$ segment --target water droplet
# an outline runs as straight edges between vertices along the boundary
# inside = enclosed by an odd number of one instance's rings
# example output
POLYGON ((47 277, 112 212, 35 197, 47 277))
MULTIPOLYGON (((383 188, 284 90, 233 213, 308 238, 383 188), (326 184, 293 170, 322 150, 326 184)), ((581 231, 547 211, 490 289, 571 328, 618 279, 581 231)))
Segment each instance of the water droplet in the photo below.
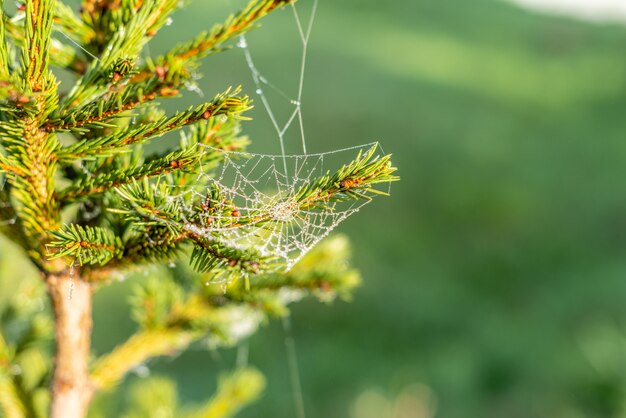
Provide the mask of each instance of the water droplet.
POLYGON ((22 373, 22 368, 18 365, 16 364, 12 364, 14 365, 11 365, 9 370, 12 375, 21 375, 22 373))
POLYGON ((264 93, 263 92, 262 89, 258 88, 260 89, 256 89, 256 93, 260 95, 264 93))
POLYGON ((302 105, 301 104, 301 102, 297 100, 291 100, 290 102, 295 105, 298 106, 302 105))
POLYGON ((238 43, 237 42, 237 47, 242 48, 247 48, 247 40, 246 42, 245 38, 241 37, 238 43))
POLYGON ((166 26, 171 26, 173 22, 173 19, 168 17, 165 23, 166 26))
POLYGON ((133 369, 133 371, 137 376, 141 378, 145 378, 149 376, 150 374, 150 370, 146 365, 142 364, 140 364, 133 369))
POLYGON ((68 299, 71 300, 72 300, 74 287, 74 268, 73 264, 70 268, 69 275, 70 280, 69 282, 68 295, 68 299))

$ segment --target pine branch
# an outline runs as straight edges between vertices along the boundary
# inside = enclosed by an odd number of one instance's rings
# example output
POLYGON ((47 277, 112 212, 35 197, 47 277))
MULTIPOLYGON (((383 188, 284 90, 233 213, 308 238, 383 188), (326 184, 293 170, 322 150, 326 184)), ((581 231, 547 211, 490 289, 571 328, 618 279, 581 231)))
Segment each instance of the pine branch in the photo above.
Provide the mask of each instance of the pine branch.
MULTIPOLYGON (((50 43, 50 53, 49 55, 50 65, 71 70, 79 74, 83 74, 87 67, 87 63, 84 58, 78 55, 76 50, 71 46, 63 44, 56 39, 52 39, 50 43)), ((5 15, 3 22, 7 34, 16 46, 22 47, 25 43, 25 28, 13 22, 5 15)))
MULTIPOLYGON (((191 265, 199 272, 211 272, 214 277, 213 280, 229 282, 235 277, 246 277, 252 274, 257 274, 270 268, 275 267, 274 260, 270 257, 265 257, 252 250, 243 250, 205 236, 196 232, 190 232, 190 236, 195 245, 191 254, 190 261, 191 265)), ((194 231, 194 227, 190 230, 194 231)))
POLYGON ((66 203, 69 203, 99 194, 127 184, 141 181, 147 178, 161 176, 177 170, 184 171, 188 170, 192 166, 197 165, 200 157, 198 149, 196 147, 170 153, 170 154, 133 167, 115 170, 99 172, 95 175, 79 177, 67 188, 60 192, 59 198, 66 203))
POLYGON ((94 39, 96 35, 95 31, 78 16, 74 12, 71 7, 63 3, 57 3, 54 12, 54 29, 59 31, 73 40, 83 46, 87 45, 94 39))
POLYGON ((152 185, 146 181, 143 181, 120 187, 115 190, 122 200, 122 207, 113 209, 109 209, 110 212, 124 216, 126 222, 130 223, 137 227, 145 228, 150 227, 165 227, 170 231, 171 235, 176 236, 181 234, 182 217, 184 212, 179 200, 171 196, 172 191, 166 183, 162 182, 152 185))
POLYGON ((135 232, 125 239, 123 252, 121 256, 111 260, 104 266, 90 265, 83 270, 83 277, 88 281, 93 283, 110 281, 111 277, 118 277, 126 275, 130 272, 136 271, 148 264, 169 261, 180 258, 183 246, 188 239, 186 234, 175 235, 166 227, 156 227, 152 226, 141 232, 135 232))
POLYGON ((25 28, 26 40, 22 58, 22 68, 25 75, 28 87, 30 91, 37 92, 44 91, 47 86, 49 55, 53 16, 56 0, 26 0, 26 15, 25 28))
POLYGON ((263 391, 265 386, 265 379, 259 371, 249 368, 244 369, 240 369, 231 374, 221 376, 218 382, 218 387, 217 392, 207 404, 196 411, 185 416, 187 418, 228 418, 235 415, 249 404, 257 400, 260 395, 263 391))
POLYGON ((2 336, 0 334, 0 416, 8 418, 26 418, 26 408, 22 401, 19 389, 13 377, 13 374, 10 369, 12 356, 10 350, 2 336))
POLYGON ((245 250, 225 244, 219 237, 219 231, 232 228, 244 228, 248 225, 266 226, 271 229, 274 223, 283 223, 294 216, 298 216, 298 211, 323 210, 332 210, 329 205, 348 199, 371 199, 370 195, 386 193, 374 188, 376 184, 394 181, 395 168, 391 166, 389 156, 379 157, 375 156, 375 146, 364 154, 360 153, 352 163, 344 166, 333 175, 329 173, 299 190, 284 204, 278 209, 274 207, 262 210, 249 209, 248 214, 242 214, 220 194, 218 189, 213 188, 214 193, 210 198, 210 202, 218 202, 217 207, 201 202, 196 202, 191 208, 203 208, 190 211, 181 206, 183 202, 169 195, 172 191, 167 185, 153 186, 136 184, 117 190, 126 203, 126 209, 117 213, 126 215, 127 219, 137 225, 150 226, 162 225, 168 228, 172 236, 188 238, 194 242, 194 249, 191 255, 191 262, 195 269, 202 272, 212 271, 220 278, 231 278, 270 270, 279 266, 270 258, 264 257, 251 250, 245 250), (201 219, 204 204, 212 211, 206 217, 201 219), (210 220, 210 229, 203 225, 210 220))
POLYGON ((50 36, 52 28, 52 10, 54 6, 54 0, 28 0, 26 5, 25 40, 22 51, 22 69, 24 94, 18 91, 19 97, 9 108, 14 107, 7 112, 10 121, 2 124, 0 131, 7 135, 3 137, 6 154, 3 162, 3 169, 8 172, 8 179, 11 185, 11 201, 17 204, 16 212, 24 229, 24 234, 29 242, 34 255, 38 254, 48 232, 57 228, 58 216, 58 204, 55 198, 54 173, 56 169, 55 153, 58 143, 55 137, 47 134, 39 129, 46 117, 55 110, 57 105, 56 84, 52 75, 48 70, 50 36))
MULTIPOLYGON (((5 26, 4 22, 5 18, 4 12, 2 8, 2 1, 0 0, 0 80, 6 80, 10 77, 9 66, 9 53, 8 46, 6 42, 5 26)), ((0 93, 0 99, 2 96, 0 93)))
MULTIPOLYGON (((102 81, 111 78, 114 74, 114 65, 121 60, 135 60, 150 38, 148 34, 157 30, 166 23, 167 15, 178 5, 178 0, 142 0, 137 7, 128 8, 129 3, 124 2, 118 13, 112 13, 111 17, 119 17, 112 23, 115 30, 107 45, 102 51, 99 58, 93 62, 83 76, 78 81, 65 99, 62 108, 66 110, 71 107, 79 106, 103 94, 109 85, 103 85, 102 81)), ((97 33, 97 37, 106 35, 97 33)))
MULTIPOLYGON (((281 292, 282 296, 278 295, 275 290, 289 287, 327 294, 341 291, 350 292, 359 281, 355 271, 346 267, 345 261, 348 256, 347 241, 340 236, 327 241, 298 263, 287 277, 280 275, 256 276, 251 282, 251 290, 245 291, 239 280, 229 285, 224 296, 221 289, 217 300, 212 296, 194 296, 195 292, 187 294, 170 280, 151 280, 137 290, 133 300, 133 316, 139 323, 143 330, 97 361, 92 372, 92 379, 97 387, 108 388, 119 383, 130 370, 154 357, 173 354, 184 349, 191 343, 208 335, 215 344, 232 344, 246 335, 233 334, 232 324, 253 318, 257 315, 257 321, 261 320, 263 311, 280 315, 287 314, 283 305, 294 300, 290 297, 284 298, 287 292, 281 292), (270 301, 269 293, 265 299, 260 292, 270 290, 274 300, 270 301), (225 298, 243 303, 239 306, 224 302, 225 298), (334 270, 338 265, 340 270, 334 270)), ((213 289, 200 284, 198 289, 204 291, 213 289)), ((201 411, 211 411, 208 405, 201 411)))
MULTIPOLYGON (((187 239, 186 233, 172 233, 171 228, 163 226, 152 226, 142 233, 138 233, 126 241, 123 255, 120 260, 107 266, 109 268, 125 269, 135 265, 139 265, 151 262, 161 262, 178 258, 181 247, 187 239)), ((99 274, 91 274, 93 278, 99 274)))
POLYGON ((170 306, 162 324, 138 332, 116 348, 110 353, 97 360, 90 377, 97 388, 109 388, 119 383, 129 371, 155 357, 175 354, 199 339, 210 336, 214 342, 218 342, 222 345, 232 345, 249 334, 233 331, 233 325, 242 321, 253 321, 249 332, 253 331, 260 322, 262 318, 261 312, 248 306, 233 306, 215 307, 198 297, 192 296, 185 300, 181 301, 170 306))
POLYGON ((155 1, 133 0, 129 1, 109 0, 83 0, 81 9, 82 11, 81 16, 84 22, 95 31, 97 35, 90 46, 99 52, 103 51, 110 40, 121 27, 127 26, 133 15, 137 13, 142 7, 147 7, 154 8, 154 13, 159 19, 158 23, 153 23, 146 25, 146 36, 150 37, 154 36, 166 20, 168 16, 180 3, 159 0, 155 1))
POLYGON ((46 125, 46 129, 50 131, 63 131, 70 130, 80 132, 88 128, 98 128, 115 127, 112 123, 107 121, 120 116, 124 113, 146 103, 154 100, 158 97, 169 97, 178 93, 170 89, 158 89, 155 87, 156 83, 145 83, 141 85, 128 84, 120 89, 113 89, 99 100, 88 103, 83 106, 73 107, 58 115, 54 115, 46 125))
POLYGON ((239 97, 235 95, 240 91, 237 89, 232 92, 228 91, 218 95, 212 101, 186 111, 177 113, 171 117, 163 118, 156 122, 139 126, 132 126, 109 135, 91 139, 84 139, 75 144, 65 147, 59 151, 59 159, 66 162, 77 159, 100 157, 128 151, 128 146, 143 143, 152 138, 157 137, 197 122, 221 115, 232 117, 241 117, 238 115, 250 109, 248 96, 239 97))
POLYGON ((213 52, 220 50, 222 44, 236 36, 252 29, 256 22, 278 8, 295 2, 295 0, 252 0, 245 8, 238 13, 228 17, 224 23, 215 25, 210 31, 201 33, 194 40, 177 46, 164 55, 148 62, 146 66, 133 78, 132 82, 141 82, 157 73, 164 82, 167 82, 179 87, 197 65, 198 60, 213 52))
MULTIPOLYGON (((338 296, 345 300, 349 300, 355 288, 362 282, 358 271, 349 266, 348 261, 350 257, 348 240, 343 236, 335 236, 324 240, 303 257, 288 273, 269 273, 257 275, 247 283, 242 280, 235 280, 229 285, 225 296, 230 300, 259 305, 268 313, 280 316, 287 315, 287 305, 309 295, 313 295, 323 302, 330 302, 338 296), (290 296, 281 298, 281 294, 290 296)), ((215 292, 220 295, 220 290, 215 292)))
POLYGON ((27 418, 26 409, 22 403, 17 389, 14 382, 11 380, 10 376, 0 371, 0 416, 8 418, 27 418))
POLYGON ((198 338, 198 331, 175 329, 154 329, 142 331, 134 335, 123 344, 115 348, 112 352, 96 361, 91 374, 91 380, 94 386, 99 389, 105 389, 110 388, 118 384, 130 370, 144 363, 149 359, 160 356, 172 355, 188 347, 192 342, 198 338))
POLYGON ((88 264, 98 264, 102 265, 122 254, 123 250, 123 245, 119 237, 114 236, 111 231, 103 228, 77 225, 78 224, 68 224, 59 230, 52 233, 54 241, 50 242, 49 247, 55 251, 49 255, 49 259, 54 259, 64 257, 68 257, 72 258, 72 265, 76 262, 81 265, 88 264))
MULTIPOLYGON (((191 256, 191 263, 196 270, 203 272, 211 271, 216 278, 223 279, 242 275, 255 274, 275 266, 272 258, 264 257, 251 250, 243 250, 228 245, 205 234, 192 224, 184 219, 184 210, 180 205, 180 201, 169 196, 167 186, 163 184, 159 187, 152 187, 146 183, 142 185, 137 184, 117 190, 126 203, 126 210, 116 210, 115 213, 125 215, 127 220, 137 227, 152 228, 158 227, 164 228, 163 232, 167 231, 164 237, 157 241, 142 242, 139 246, 141 256, 145 258, 147 250, 152 259, 151 248, 173 248, 186 241, 192 241, 194 246, 191 256), (164 241, 170 244, 165 246, 164 241)), ((125 256, 132 257, 132 261, 137 262, 136 258, 138 254, 137 250, 132 251, 126 250, 125 256)))
POLYGON ((58 203, 55 199, 54 182, 53 174, 55 170, 54 151, 54 143, 40 133, 34 125, 35 121, 31 120, 24 126, 25 140, 20 146, 6 148, 12 159, 17 159, 19 155, 23 159, 16 164, 11 166, 4 165, 4 169, 11 167, 8 178, 11 185, 11 194, 19 209, 16 212, 24 229, 24 233, 31 243, 32 248, 36 248, 44 241, 48 231, 56 229, 58 220, 58 203))
MULTIPOLYGON (((228 245, 206 234, 199 228, 185 218, 186 210, 181 206, 182 202, 170 195, 171 191, 165 183, 154 185, 144 182, 134 184, 116 189, 124 201, 125 209, 115 210, 115 213, 125 216, 127 222, 131 222, 136 227, 150 228, 157 227, 165 228, 168 233, 168 242, 174 242, 178 244, 185 241, 193 241, 194 247, 191 256, 191 262, 195 269, 202 272, 210 271, 220 278, 251 274, 256 274, 272 266, 273 259, 269 257, 264 257, 252 250, 243 250, 228 245)), ((142 249, 152 246, 143 244, 142 249)), ((156 246, 163 245, 157 241, 156 246)))
POLYGON ((386 184, 399 180, 394 174, 396 168, 392 166, 390 161, 391 155, 375 156, 377 146, 375 145, 364 153, 360 152, 354 161, 344 166, 332 175, 328 174, 304 186, 296 192, 295 199, 302 210, 312 208, 324 207, 330 202, 342 201, 348 199, 360 199, 371 200, 372 195, 388 195, 385 191, 374 189, 374 185, 382 183, 386 184))

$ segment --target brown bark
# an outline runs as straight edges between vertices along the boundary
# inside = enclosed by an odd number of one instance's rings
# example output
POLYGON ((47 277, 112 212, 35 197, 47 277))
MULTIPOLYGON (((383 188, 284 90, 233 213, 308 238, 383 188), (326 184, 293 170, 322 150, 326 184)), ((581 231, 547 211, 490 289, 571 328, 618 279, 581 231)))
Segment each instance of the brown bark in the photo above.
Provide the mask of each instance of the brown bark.
POLYGON ((50 276, 46 278, 52 301, 55 317, 55 337, 57 345, 51 391, 50 418, 82 418, 86 416, 88 406, 93 394, 93 386, 90 382, 88 364, 90 352, 90 343, 92 324, 92 285, 82 280, 76 272, 73 278, 71 271, 67 271, 60 274, 50 276))

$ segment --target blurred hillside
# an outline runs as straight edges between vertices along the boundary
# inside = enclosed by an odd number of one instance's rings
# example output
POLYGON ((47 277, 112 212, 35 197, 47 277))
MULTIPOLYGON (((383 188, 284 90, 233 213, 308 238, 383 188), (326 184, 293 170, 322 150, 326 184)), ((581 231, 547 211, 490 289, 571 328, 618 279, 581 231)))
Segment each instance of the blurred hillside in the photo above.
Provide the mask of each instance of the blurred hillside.
MULTIPOLYGON (((367 418, 356 400, 375 389, 391 399, 416 383, 431 404, 436 397, 437 416, 449 418, 626 417, 626 187, 620 185, 626 172, 626 28, 618 25, 595 25, 527 12, 500 0, 400 0, 393 2, 367 0, 321 1, 308 54, 303 106, 309 151, 323 151, 380 140, 386 152, 392 152, 403 181, 394 185, 391 198, 378 200, 338 228, 352 238, 355 262, 364 275, 364 284, 351 304, 338 303, 329 308, 310 303, 294 308, 293 324, 308 418, 367 418)), ((287 10, 265 20, 263 27, 246 37, 259 70, 283 89, 295 91, 301 48, 292 15, 287 10)), ((282 327, 273 323, 250 342, 250 361, 267 375, 269 384, 265 397, 241 417, 295 417, 282 327)), ((228 351, 215 355, 199 350, 151 366, 153 372, 175 375, 185 401, 199 401, 213 389, 215 371, 232 366, 236 352, 228 351)), ((150 45, 155 54, 207 27, 244 3, 230 0, 195 1, 150 45)), ((124 302, 128 281, 96 295, 95 344, 99 352, 107 350, 129 333, 124 302)), ((235 49, 207 59, 200 87, 209 96, 230 84, 241 84, 252 96, 255 88, 241 50, 235 49)), ((247 128, 255 151, 277 152, 277 138, 258 102, 247 128)), ((291 141, 290 152, 298 152, 297 141, 291 141)), ((202 99, 189 95, 185 102, 198 102, 202 99)), ((430 416, 425 408, 413 418, 430 416)))

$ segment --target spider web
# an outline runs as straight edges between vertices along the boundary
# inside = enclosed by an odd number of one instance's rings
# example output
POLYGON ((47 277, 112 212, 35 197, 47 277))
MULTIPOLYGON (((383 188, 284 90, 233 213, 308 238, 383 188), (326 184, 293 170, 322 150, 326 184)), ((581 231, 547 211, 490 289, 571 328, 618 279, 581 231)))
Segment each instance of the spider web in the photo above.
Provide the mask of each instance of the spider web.
POLYGON ((380 145, 373 143, 330 152, 287 156, 226 151, 209 147, 209 152, 223 153, 223 162, 215 174, 201 173, 197 179, 197 183, 209 185, 205 190, 189 190, 171 193, 178 203, 204 201, 202 210, 187 203, 184 228, 195 234, 219 241, 231 247, 259 252, 262 256, 278 258, 280 269, 289 270, 296 263, 314 246, 344 220, 370 201, 346 198, 315 204, 303 209, 298 199, 299 192, 310 185, 314 180, 341 167, 343 162, 352 160, 355 156, 380 145), (206 190, 219 190, 220 199, 207 198, 206 190), (188 193, 195 195, 190 200, 188 193))
MULTIPOLYGON (((227 151, 209 147, 208 152, 218 152, 223 154, 223 163, 215 175, 201 170, 197 180, 199 184, 207 184, 209 190, 219 190, 224 199, 219 202, 207 202, 206 206, 210 206, 210 213, 198 213, 196 208, 188 204, 184 218, 192 221, 185 223, 184 227, 194 233, 239 249, 256 251, 265 256, 278 258, 277 270, 288 271, 313 247, 347 218, 369 202, 368 200, 345 199, 301 210, 297 201, 298 192, 320 177, 336 171, 359 155, 374 147, 382 154, 379 143, 371 143, 323 153, 307 153, 307 147, 302 108, 305 72, 309 43, 319 1, 314 0, 307 11, 308 17, 304 20, 302 6, 292 3, 286 11, 293 15, 295 37, 299 38, 301 50, 298 65, 297 83, 293 91, 279 87, 280 83, 271 81, 259 68, 254 59, 246 36, 240 35, 237 45, 243 53, 243 58, 250 72, 256 94, 273 129, 280 149, 279 155, 227 151), (286 147, 297 144, 303 149, 301 154, 286 154, 286 147), (282 119, 280 113, 286 107, 291 109, 282 119), (242 225, 238 219, 252 220, 242 225)), ((194 190, 195 199, 172 193, 179 202, 190 202, 205 198, 204 191, 194 190)), ((383 185, 384 191, 389 192, 390 184, 383 185)))

